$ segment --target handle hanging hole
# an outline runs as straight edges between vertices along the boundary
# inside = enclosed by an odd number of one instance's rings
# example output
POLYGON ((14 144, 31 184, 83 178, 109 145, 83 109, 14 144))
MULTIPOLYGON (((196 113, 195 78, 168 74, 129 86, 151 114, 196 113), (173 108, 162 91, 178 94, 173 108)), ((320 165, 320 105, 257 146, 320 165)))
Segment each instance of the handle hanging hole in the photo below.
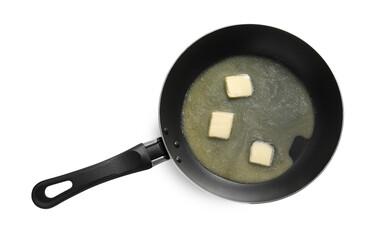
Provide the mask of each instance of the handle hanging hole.
POLYGON ((71 188, 73 184, 72 183, 72 182, 68 180, 59 183, 48 186, 45 191, 45 195, 50 198, 53 198, 58 195, 71 188))

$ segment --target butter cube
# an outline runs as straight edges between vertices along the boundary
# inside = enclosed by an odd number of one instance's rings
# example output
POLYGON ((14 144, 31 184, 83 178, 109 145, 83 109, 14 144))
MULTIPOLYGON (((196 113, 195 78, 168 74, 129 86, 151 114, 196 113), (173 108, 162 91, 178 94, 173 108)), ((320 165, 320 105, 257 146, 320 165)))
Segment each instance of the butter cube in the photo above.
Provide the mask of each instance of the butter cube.
POLYGON ((232 126, 234 113, 222 112, 212 112, 209 130, 209 134, 208 132, 209 137, 224 139, 228 139, 230 137, 232 126))
POLYGON ((225 78, 226 88, 227 94, 229 98, 235 98, 251 96, 254 90, 252 84, 251 80, 248 74, 239 74, 241 75, 229 76, 225 78))
POLYGON ((271 144, 261 141, 254 141, 250 149, 250 157, 249 162, 254 163, 266 166, 270 166, 272 162, 274 153, 274 148, 271 144))

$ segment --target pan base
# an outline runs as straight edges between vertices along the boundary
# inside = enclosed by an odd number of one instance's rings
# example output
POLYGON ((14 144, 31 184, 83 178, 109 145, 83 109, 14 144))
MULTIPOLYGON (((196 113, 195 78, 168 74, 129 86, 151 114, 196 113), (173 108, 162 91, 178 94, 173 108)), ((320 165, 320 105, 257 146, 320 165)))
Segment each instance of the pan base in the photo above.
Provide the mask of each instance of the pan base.
POLYGON ((278 177, 290 168, 294 162, 288 153, 296 136, 311 138, 314 127, 314 111, 310 97, 298 78, 288 69, 279 62, 265 57, 255 56, 235 56, 224 60, 214 65, 199 75, 186 95, 182 115, 182 129, 191 150, 201 164, 211 172, 219 176, 232 181, 242 183, 255 183, 267 181, 278 177), (234 112, 234 120, 231 135, 228 140, 209 138, 207 134, 212 111, 234 112), (225 86, 225 77, 240 74, 247 74, 251 77, 254 91, 251 97, 231 99, 227 97, 225 86), (260 166, 249 162, 249 152, 252 142, 259 140, 271 143, 275 148, 275 154, 271 167, 260 166))

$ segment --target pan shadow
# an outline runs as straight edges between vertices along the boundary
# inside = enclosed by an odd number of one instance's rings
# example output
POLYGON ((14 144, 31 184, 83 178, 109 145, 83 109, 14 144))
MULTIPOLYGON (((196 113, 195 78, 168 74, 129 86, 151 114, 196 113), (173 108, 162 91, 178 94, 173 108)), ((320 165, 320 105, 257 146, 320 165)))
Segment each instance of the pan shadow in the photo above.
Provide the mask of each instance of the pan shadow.
POLYGON ((164 165, 166 170, 165 172, 166 177, 173 181, 177 184, 179 188, 186 192, 190 193, 191 196, 195 196, 193 197, 199 199, 202 201, 213 201, 216 199, 222 200, 218 197, 212 194, 211 194, 198 186, 182 173, 181 172, 179 168, 177 167, 172 159, 171 159, 164 163, 164 165))

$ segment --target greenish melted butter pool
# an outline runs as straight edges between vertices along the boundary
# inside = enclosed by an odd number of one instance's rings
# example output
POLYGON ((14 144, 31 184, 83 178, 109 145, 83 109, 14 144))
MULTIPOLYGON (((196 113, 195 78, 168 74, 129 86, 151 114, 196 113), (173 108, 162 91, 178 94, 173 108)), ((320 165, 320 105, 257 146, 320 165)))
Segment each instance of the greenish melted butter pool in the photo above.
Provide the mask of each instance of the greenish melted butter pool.
POLYGON ((288 69, 278 62, 269 58, 254 56, 236 56, 222 61, 205 70, 195 81, 188 92, 184 103, 182 117, 182 128, 191 150, 201 164, 214 174, 229 180, 241 183, 255 183, 270 180, 282 174, 292 166, 293 162, 289 155, 289 151, 295 137, 311 138, 314 126, 314 110, 308 93, 297 77, 288 69), (231 134, 229 140, 224 140, 208 137, 208 130, 212 111, 234 112, 234 119, 231 134), (225 87, 225 77, 239 74, 248 74, 251 78, 254 89, 252 96, 243 98, 229 99, 225 87), (272 165, 268 167, 257 165, 249 162, 250 145, 256 140, 260 140, 271 143, 275 149, 272 165))

